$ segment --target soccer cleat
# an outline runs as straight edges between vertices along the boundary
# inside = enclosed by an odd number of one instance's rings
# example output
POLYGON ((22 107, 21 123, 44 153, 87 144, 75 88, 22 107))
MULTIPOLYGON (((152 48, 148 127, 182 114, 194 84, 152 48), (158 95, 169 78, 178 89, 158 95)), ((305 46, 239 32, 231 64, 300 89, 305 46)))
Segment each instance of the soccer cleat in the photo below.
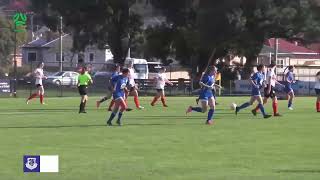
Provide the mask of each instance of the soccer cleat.
POLYGON ((100 105, 100 101, 96 101, 96 108, 99 109, 100 105))
POLYGON ((134 109, 128 108, 125 110, 129 112, 133 110, 134 109))
POLYGON ((257 114, 257 113, 255 109, 254 109, 252 110, 251 111, 254 116, 258 115, 257 114))
POLYGON ((144 107, 143 106, 139 106, 139 107, 136 108, 140 110, 144 109, 144 107))
POLYGON ((169 106, 165 104, 164 106, 163 104, 163 107, 167 107, 169 106))
POLYGON ((196 99, 196 103, 198 106, 199 100, 199 98, 196 99))
POLYGON ((267 119, 273 116, 269 115, 265 115, 264 118, 267 119))
POLYGON ((293 107, 288 107, 289 110, 293 110, 293 107))
POLYGON ((108 111, 111 112, 113 110, 110 108, 108 108, 108 111))
POLYGON ((30 101, 28 100, 26 100, 26 104, 28 105, 30 101))
POLYGON ((113 126, 111 122, 108 121, 107 124, 107 126, 113 126))
POLYGON ((192 106, 189 106, 187 110, 186 109, 186 114, 193 112, 192 111, 192 106))
POLYGON ((274 114, 275 117, 281 117, 282 115, 278 113, 274 114))
POLYGON ((122 126, 121 121, 117 120, 119 121, 116 122, 118 126, 122 126))
POLYGON ((154 106, 156 105, 152 103, 149 105, 154 106))
POLYGON ((239 111, 239 107, 236 107, 235 112, 236 116, 240 110, 239 111))
POLYGON ((205 122, 207 123, 205 124, 210 125, 214 125, 214 121, 213 120, 209 120, 205 122))

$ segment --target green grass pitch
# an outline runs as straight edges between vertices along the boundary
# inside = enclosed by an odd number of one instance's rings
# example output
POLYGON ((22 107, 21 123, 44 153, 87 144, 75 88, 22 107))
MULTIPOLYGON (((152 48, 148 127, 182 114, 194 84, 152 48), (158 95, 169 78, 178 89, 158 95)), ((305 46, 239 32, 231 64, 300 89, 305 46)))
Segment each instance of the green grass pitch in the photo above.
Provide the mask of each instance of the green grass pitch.
MULTIPOLYGON (((295 111, 286 110, 286 101, 280 101, 280 111, 284 116, 279 118, 263 119, 259 113, 257 117, 252 116, 249 109, 243 111, 236 117, 229 107, 232 102, 239 104, 246 101, 250 97, 220 97, 215 116, 217 124, 213 127, 204 125, 207 114, 194 113, 188 116, 185 115, 186 106, 195 104, 195 97, 168 97, 169 108, 165 109, 159 105, 155 107, 150 106, 151 97, 141 97, 141 104, 147 107, 141 111, 136 110, 124 114, 122 127, 105 127, 105 119, 111 114, 103 109, 95 110, 95 102, 99 97, 90 97, 88 105, 88 114, 78 115, 79 98, 46 98, 47 105, 41 106, 37 100, 26 106, 24 99, 0 98, 0 180, 136 180, 218 180, 222 179, 231 180, 261 180, 289 179, 294 180, 308 179, 320 180, 320 113, 315 112, 315 98, 297 98, 294 102, 295 111), (23 174, 22 156, 27 154, 36 155, 59 155, 60 164, 59 173, 23 174)), ((267 112, 271 113, 271 106, 270 102, 266 105, 267 112)), ((132 96, 129 100, 131 107, 133 101, 132 96)))

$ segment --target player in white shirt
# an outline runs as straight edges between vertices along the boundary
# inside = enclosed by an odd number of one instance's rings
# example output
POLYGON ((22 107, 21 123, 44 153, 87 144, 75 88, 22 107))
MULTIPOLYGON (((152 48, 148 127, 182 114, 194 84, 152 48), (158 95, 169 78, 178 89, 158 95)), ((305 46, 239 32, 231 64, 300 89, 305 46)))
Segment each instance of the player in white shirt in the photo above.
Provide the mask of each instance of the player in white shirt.
POLYGON ((44 100, 44 94, 43 79, 45 79, 47 78, 44 74, 43 72, 44 64, 42 61, 41 63, 39 63, 37 67, 34 71, 33 74, 36 80, 35 83, 37 90, 37 92, 33 94, 27 99, 26 103, 29 104, 30 100, 31 100, 37 97, 38 95, 40 98, 40 102, 41 104, 45 104, 43 100, 44 100))
POLYGON ((317 96, 316 107, 317 112, 320 112, 320 70, 316 75, 316 76, 315 91, 317 96))
MULTIPOLYGON (((263 104, 265 104, 267 103, 269 98, 273 99, 272 100, 273 114, 275 116, 281 116, 278 111, 278 103, 276 94, 275 89, 275 85, 277 84, 283 87, 285 86, 283 85, 277 81, 277 76, 275 72, 276 66, 276 64, 272 63, 269 67, 266 74, 266 83, 267 85, 264 90, 264 97, 263 104)), ((252 112, 256 117, 256 114, 259 109, 258 105, 256 108, 252 110, 252 112)))
POLYGON ((137 89, 138 89, 135 82, 135 76, 134 78, 135 73, 133 65, 133 61, 130 61, 128 65, 129 73, 130 71, 129 75, 130 74, 128 78, 129 78, 129 91, 130 92, 126 93, 126 97, 127 99, 128 95, 130 95, 134 96, 134 102, 136 106, 137 109, 144 109, 144 107, 140 105, 139 99, 138 97, 138 93, 137 89))
POLYGON ((159 72, 155 78, 157 94, 156 95, 151 103, 151 106, 154 106, 158 99, 161 98, 162 103, 164 107, 168 107, 166 103, 165 92, 164 90, 166 83, 172 86, 174 84, 167 79, 165 74, 166 68, 162 67, 161 68, 159 71, 159 72))

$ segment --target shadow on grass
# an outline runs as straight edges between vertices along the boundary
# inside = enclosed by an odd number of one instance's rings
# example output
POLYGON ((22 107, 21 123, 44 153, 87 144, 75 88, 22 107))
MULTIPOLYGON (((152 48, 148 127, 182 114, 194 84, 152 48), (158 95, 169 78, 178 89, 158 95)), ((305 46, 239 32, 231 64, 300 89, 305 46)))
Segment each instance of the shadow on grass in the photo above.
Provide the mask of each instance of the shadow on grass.
POLYGON ((275 172, 280 173, 319 173, 320 175, 320 169, 316 170, 318 169, 284 169, 282 170, 275 170, 275 172))

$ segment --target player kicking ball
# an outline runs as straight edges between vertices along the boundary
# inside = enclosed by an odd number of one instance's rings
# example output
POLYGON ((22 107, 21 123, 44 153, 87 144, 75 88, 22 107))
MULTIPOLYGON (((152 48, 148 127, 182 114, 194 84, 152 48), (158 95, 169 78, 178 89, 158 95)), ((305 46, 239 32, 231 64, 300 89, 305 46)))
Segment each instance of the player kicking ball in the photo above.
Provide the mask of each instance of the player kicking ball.
POLYGON ((78 85, 77 83, 79 93, 81 97, 81 101, 79 109, 79 114, 82 113, 88 113, 85 110, 86 104, 88 100, 87 90, 89 83, 92 84, 93 84, 93 81, 90 75, 87 71, 87 68, 85 67, 84 66, 81 70, 80 75, 78 77, 78 85))
POLYGON ((113 120, 116 116, 118 113, 118 118, 116 123, 120 126, 122 125, 121 123, 121 119, 124 111, 127 109, 127 105, 125 101, 125 92, 127 88, 126 87, 128 82, 128 78, 130 74, 130 73, 129 69, 123 69, 122 71, 122 75, 119 75, 116 83, 114 89, 113 94, 113 98, 115 102, 115 104, 113 110, 107 123, 108 126, 112 126, 112 122, 113 120))
MULTIPOLYGON (((285 86, 283 85, 277 81, 277 77, 275 72, 276 66, 276 64, 272 63, 267 71, 266 77, 267 87, 265 87, 264 91, 264 95, 263 104, 265 104, 267 103, 269 98, 273 99, 272 100, 273 114, 275 116, 281 116, 278 111, 278 101, 275 90, 275 85, 277 84, 283 87, 285 86)), ((252 110, 253 115, 256 116, 259 109, 260 109, 258 104, 255 109, 252 110)))
POLYGON ((252 86, 252 90, 251 97, 250 101, 245 103, 238 107, 236 107, 235 114, 236 112, 236 116, 240 111, 240 110, 244 109, 252 105, 256 101, 258 101, 258 106, 264 118, 269 118, 272 116, 266 114, 265 111, 263 104, 263 101, 261 95, 260 90, 263 86, 264 82, 264 73, 263 75, 264 69, 264 65, 258 65, 257 67, 257 71, 259 72, 254 73, 250 80, 250 82, 252 86))
POLYGON ((196 107, 188 106, 190 107, 186 110, 186 114, 193 112, 205 113, 207 110, 209 105, 210 108, 208 112, 208 114, 206 122, 207 125, 213 125, 214 123, 215 103, 214 94, 212 90, 215 86, 221 88, 220 86, 215 84, 215 76, 217 72, 217 68, 214 66, 211 66, 207 67, 206 71, 203 75, 200 84, 201 88, 202 87, 200 91, 200 97, 201 107, 196 107))
POLYGON ((43 72, 44 64, 42 61, 41 63, 39 63, 37 67, 33 73, 35 77, 36 80, 35 83, 37 90, 37 92, 33 94, 27 99, 26 104, 29 104, 30 100, 31 100, 37 97, 38 95, 40 98, 40 102, 43 106, 45 104, 44 101, 44 94, 43 79, 47 79, 43 72))
POLYGON ((156 83, 156 87, 157 93, 152 102, 151 101, 151 106, 154 106, 156 102, 157 102, 160 97, 163 107, 168 107, 166 103, 165 90, 164 92, 165 85, 166 83, 172 86, 173 84, 173 83, 169 81, 166 77, 165 72, 166 72, 166 68, 162 66, 159 72, 155 78, 156 83))

